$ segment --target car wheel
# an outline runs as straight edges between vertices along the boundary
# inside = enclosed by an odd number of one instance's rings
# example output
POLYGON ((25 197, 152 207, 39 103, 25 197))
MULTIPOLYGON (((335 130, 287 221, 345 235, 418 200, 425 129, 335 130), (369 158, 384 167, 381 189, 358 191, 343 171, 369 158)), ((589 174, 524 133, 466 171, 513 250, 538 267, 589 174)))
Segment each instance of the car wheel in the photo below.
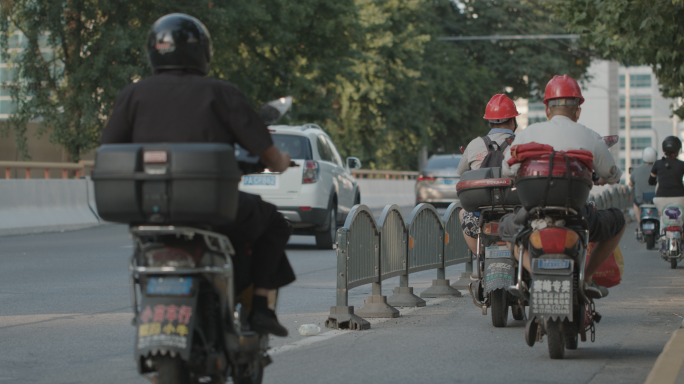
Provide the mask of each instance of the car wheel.
POLYGON ((316 245, 318 249, 332 249, 336 239, 337 224, 336 221, 336 207, 333 206, 329 211, 328 224, 327 229, 315 235, 316 239, 316 245))

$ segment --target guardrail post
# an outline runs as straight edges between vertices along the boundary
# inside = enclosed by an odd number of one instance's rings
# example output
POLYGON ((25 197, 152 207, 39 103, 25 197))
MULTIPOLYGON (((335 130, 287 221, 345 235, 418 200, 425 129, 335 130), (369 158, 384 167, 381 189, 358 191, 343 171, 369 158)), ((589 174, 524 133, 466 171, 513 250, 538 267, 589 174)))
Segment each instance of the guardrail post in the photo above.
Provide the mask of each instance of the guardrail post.
POLYGON ((375 270, 377 281, 372 283, 372 295, 366 297, 368 298, 364 301, 364 305, 355 312, 359 316, 367 318, 395 318, 400 316, 400 312, 395 308, 387 303, 387 297, 382 295, 382 281, 381 277, 382 268, 381 257, 380 257, 382 245, 382 231, 378 230, 378 235, 374 240, 374 253, 373 258, 376 266, 375 270))
POLYGON ((468 254, 471 260, 465 263, 465 271, 461 273, 461 274, 457 281, 456 281, 450 286, 459 290, 467 290, 471 281, 471 277, 473 269, 472 253, 469 249, 468 254))
POLYGON ((330 314, 325 323, 325 328, 357 330, 370 329, 370 323, 358 316, 354 314, 354 306, 348 306, 347 273, 347 255, 348 245, 347 236, 348 228, 339 228, 337 234, 337 283, 336 306, 331 306, 330 314))

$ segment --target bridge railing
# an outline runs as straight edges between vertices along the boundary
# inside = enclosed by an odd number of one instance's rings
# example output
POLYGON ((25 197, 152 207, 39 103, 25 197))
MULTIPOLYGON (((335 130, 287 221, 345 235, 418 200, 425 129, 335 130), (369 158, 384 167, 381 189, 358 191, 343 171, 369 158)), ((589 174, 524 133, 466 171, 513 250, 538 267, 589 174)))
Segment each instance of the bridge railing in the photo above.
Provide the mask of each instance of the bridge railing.
POLYGON ((37 162, 15 161, 0 161, 0 169, 5 169, 5 179, 10 179, 11 177, 12 170, 23 170, 24 172, 25 179, 31 179, 31 174, 32 170, 43 170, 44 179, 50 179, 50 170, 61 170, 62 179, 66 179, 69 178, 69 172, 73 171, 75 178, 84 177, 87 171, 91 171, 94 165, 94 161, 82 160, 77 163, 55 162, 37 162))

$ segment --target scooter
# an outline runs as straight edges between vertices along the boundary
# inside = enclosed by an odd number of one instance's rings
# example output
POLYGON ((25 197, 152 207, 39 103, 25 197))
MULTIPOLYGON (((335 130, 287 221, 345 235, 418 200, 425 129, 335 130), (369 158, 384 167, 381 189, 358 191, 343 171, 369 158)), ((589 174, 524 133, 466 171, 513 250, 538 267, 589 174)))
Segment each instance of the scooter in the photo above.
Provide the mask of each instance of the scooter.
MULTIPOLYGON (((220 383, 258 384, 262 382, 264 369, 272 361, 267 352, 269 336, 250 330, 251 291, 236 292, 235 252, 230 238, 213 229, 234 219, 238 201, 237 185, 242 174, 263 172, 264 166, 255 159, 240 162, 238 151, 228 144, 198 143, 176 143, 172 144, 119 144, 100 147, 96 154, 96 163, 93 175, 96 202, 100 215, 105 220, 128 224, 135 248, 129 264, 131 296, 136 332, 134 354, 139 373, 157 384, 220 383)), ((291 105, 291 98, 283 98, 266 104, 260 108, 260 115, 266 124, 272 124, 285 114, 291 105)))
POLYGON ((660 253, 663 260, 670 262, 671 269, 676 269, 678 264, 684 257, 684 251, 682 248, 682 236, 684 220, 684 207, 674 204, 670 204, 665 207, 661 216, 664 229, 663 234, 660 239, 660 253))
POLYGON ((643 193, 643 203, 640 207, 640 227, 636 233, 638 242, 646 243, 646 247, 649 251, 655 249, 656 240, 660 231, 660 219, 657 208, 652 202, 653 198, 655 194, 652 192, 643 193))
POLYGON ((490 308, 493 327, 503 327, 507 326, 509 306, 515 320, 525 320, 525 309, 526 301, 513 296, 507 291, 507 287, 511 285, 517 272, 518 265, 510 256, 510 252, 505 242, 501 241, 498 230, 501 217, 508 213, 513 213, 519 202, 517 195, 512 187, 512 179, 501 178, 501 168, 485 168, 477 170, 465 172, 457 185, 457 193, 462 205, 479 213, 479 230, 475 263, 477 280, 469 284, 469 291, 476 306, 482 309, 482 314, 486 315, 490 308))

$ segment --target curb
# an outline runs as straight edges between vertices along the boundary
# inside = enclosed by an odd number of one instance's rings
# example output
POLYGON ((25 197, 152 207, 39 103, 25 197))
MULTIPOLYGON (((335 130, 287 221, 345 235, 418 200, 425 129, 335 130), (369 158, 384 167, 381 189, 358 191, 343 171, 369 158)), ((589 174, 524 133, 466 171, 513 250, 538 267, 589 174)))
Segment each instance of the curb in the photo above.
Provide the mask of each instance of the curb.
POLYGON ((653 368, 646 379, 645 384, 674 384, 677 380, 684 362, 684 329, 678 329, 672 334, 671 338, 665 346, 662 352, 659 356, 653 368))

